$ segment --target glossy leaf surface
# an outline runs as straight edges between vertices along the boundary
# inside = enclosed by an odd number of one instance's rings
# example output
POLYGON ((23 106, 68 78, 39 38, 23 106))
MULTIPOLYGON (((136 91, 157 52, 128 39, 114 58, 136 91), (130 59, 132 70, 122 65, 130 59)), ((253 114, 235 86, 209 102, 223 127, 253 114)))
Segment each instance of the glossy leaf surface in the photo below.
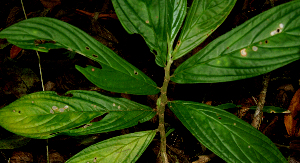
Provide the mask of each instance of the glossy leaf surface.
POLYGON ((103 141, 93 145, 83 150, 68 160, 66 163, 85 163, 89 162, 91 163, 95 162, 116 163, 121 163, 125 162, 132 163, 138 160, 138 159, 142 154, 151 142, 155 136, 156 132, 151 130, 152 131, 147 131, 137 132, 120 136, 114 137, 103 141))
POLYGON ((174 75, 171 80, 177 83, 211 83, 237 80, 251 77, 266 73, 290 63, 300 58, 300 1, 292 1, 273 8, 249 20, 243 24, 229 32, 219 37, 182 64, 175 70, 174 75))
POLYGON ((173 44, 176 37, 182 25, 184 19, 185 19, 187 7, 187 0, 167 0, 167 4, 169 14, 170 13, 168 17, 167 16, 168 22, 167 20, 168 26, 167 32, 168 40, 168 46, 169 48, 173 48, 173 44))
POLYGON ((115 11, 120 21, 127 32, 131 34, 136 33, 142 35, 151 51, 156 53, 156 62, 159 66, 164 67, 166 63, 167 53, 168 47, 168 38, 170 42, 174 41, 176 35, 180 28, 183 21, 185 15, 186 5, 186 0, 150 0, 112 0, 115 11))
POLYGON ((194 0, 186 19, 175 49, 172 55, 173 55, 174 60, 177 59, 186 54, 196 47, 201 43, 220 26, 227 17, 234 6, 237 0, 194 0))
POLYGON ((4 128, 16 134, 32 138, 45 139, 56 136, 57 134, 78 135, 82 135, 105 132, 112 131, 133 126, 140 122, 146 121, 152 118, 156 113, 149 107, 137 103, 124 98, 117 98, 105 96, 99 93, 90 91, 72 91, 66 92, 67 96, 60 96, 50 90, 45 92, 39 92, 24 96, 0 110, 0 125, 4 128), (107 114, 101 121, 91 123, 90 121, 99 116, 103 115, 107 114))
POLYGON ((227 162, 249 162, 253 163, 286 162, 285 159, 277 148, 267 137, 247 123, 238 118, 234 115, 222 109, 212 106, 200 103, 185 101, 173 101, 168 104, 170 109, 171 109, 183 124, 197 139, 200 142, 217 155, 227 162))
POLYGON ((11 43, 23 49, 31 49, 43 52, 48 52, 50 49, 65 48, 69 50, 74 51, 99 63, 102 67, 102 69, 96 68, 92 68, 89 66, 85 68, 79 66, 75 67, 86 76, 91 81, 96 85, 106 90, 120 93, 139 94, 147 95, 151 94, 155 94, 159 92, 156 83, 135 67, 120 57, 110 49, 105 46, 80 29, 62 21, 56 19, 44 17, 40 17, 36 18, 33 18, 19 22, 5 29, 0 32, 0 38, 6 38, 11 43))

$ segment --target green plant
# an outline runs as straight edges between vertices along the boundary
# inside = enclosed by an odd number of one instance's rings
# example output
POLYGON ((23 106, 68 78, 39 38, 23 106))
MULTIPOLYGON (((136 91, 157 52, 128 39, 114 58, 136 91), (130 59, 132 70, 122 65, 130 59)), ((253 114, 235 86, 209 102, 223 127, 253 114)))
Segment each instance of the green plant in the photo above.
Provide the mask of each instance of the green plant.
MULTIPOLYGON (((5 38, 11 43, 25 49, 31 49, 47 53, 51 49, 63 48, 76 52, 97 62, 101 65, 101 69, 91 66, 84 67, 75 66, 89 80, 97 86, 108 91, 140 95, 160 94, 157 104, 159 123, 158 129, 154 130, 133 133, 109 139, 87 148, 66 162, 135 162, 150 143, 158 130, 161 140, 160 153, 161 162, 168 162, 166 151, 166 137, 164 123, 165 105, 169 107, 184 125, 201 143, 227 162, 287 162, 273 143, 265 136, 247 123, 220 108, 190 101, 167 101, 167 88, 170 80, 179 83, 210 83, 231 81, 248 78, 266 73, 299 59, 299 39, 300 1, 293 1, 273 8, 249 20, 243 24, 213 41, 208 45, 183 63, 170 76, 170 68, 174 60, 183 56, 202 42, 216 29, 220 26, 235 5, 236 0, 195 0, 187 13, 187 0, 155 0, 151 1, 143 0, 112 0, 117 15, 124 28, 130 33, 137 33, 142 35, 150 49, 155 53, 157 65, 164 67, 165 77, 161 88, 142 72, 109 49, 78 28, 64 22, 51 18, 33 18, 19 22, 1 31, 0 38, 5 38)), ((23 97, 0 110, 0 125, 9 131, 27 137, 41 139, 46 139, 59 135, 69 135, 74 136, 113 131, 133 126, 140 122, 148 121, 155 116, 156 112, 149 107, 126 99, 109 97, 96 92, 78 90, 66 92, 67 96, 59 96, 54 92, 38 92, 23 97), (107 114, 100 122, 90 122, 93 118, 107 114)))

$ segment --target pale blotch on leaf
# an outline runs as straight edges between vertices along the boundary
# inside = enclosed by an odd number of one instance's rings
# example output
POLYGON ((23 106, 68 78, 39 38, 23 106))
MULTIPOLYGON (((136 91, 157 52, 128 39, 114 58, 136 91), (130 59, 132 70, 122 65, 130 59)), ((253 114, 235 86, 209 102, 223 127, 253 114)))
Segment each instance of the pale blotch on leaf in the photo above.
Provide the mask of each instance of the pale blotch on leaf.
POLYGON ((34 101, 31 102, 34 103, 34 101))
POLYGON ((54 114, 54 112, 51 108, 50 110, 50 113, 53 114, 54 114))
POLYGON ((54 110, 57 110, 59 108, 56 106, 52 106, 53 111, 54 110))
POLYGON ((247 147, 250 148, 250 146, 247 147))
POLYGON ((93 68, 90 70, 95 71, 95 69, 93 68))
POLYGON ((15 110, 12 111, 15 112, 15 110))
POLYGON ((64 108, 60 108, 59 110, 60 112, 64 112, 64 108))
POLYGON ((279 27, 282 29, 284 26, 282 23, 278 25, 280 26, 279 27))
POLYGON ((148 24, 149 24, 149 20, 144 21, 148 24))
POLYGON ((234 127, 236 124, 237 123, 234 123, 234 127))
POLYGON ((275 29, 277 30, 271 31, 270 35, 273 36, 277 34, 282 32, 282 30, 284 27, 284 26, 281 22, 279 25, 279 28, 275 29))
POLYGON ((66 109, 68 109, 70 107, 67 105, 63 107, 66 109))
POLYGON ((113 102, 113 106, 116 106, 115 102, 114 104, 113 102))
POLYGON ((247 53, 245 48, 240 51, 242 57, 243 55, 243 57, 247 56, 247 53))
POLYGON ((121 108, 119 104, 118 109, 120 109, 121 108))
POLYGON ((252 49, 253 51, 257 51, 258 49, 258 47, 257 46, 253 46, 252 49))

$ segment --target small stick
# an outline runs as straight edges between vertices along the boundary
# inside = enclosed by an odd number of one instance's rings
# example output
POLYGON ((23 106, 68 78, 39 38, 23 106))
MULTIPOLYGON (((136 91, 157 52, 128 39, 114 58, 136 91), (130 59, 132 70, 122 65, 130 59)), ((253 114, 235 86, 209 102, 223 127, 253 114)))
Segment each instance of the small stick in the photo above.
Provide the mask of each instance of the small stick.
POLYGON ((261 90, 259 97, 260 95, 258 102, 256 110, 252 121, 251 125, 257 129, 259 129, 262 119, 263 113, 262 111, 265 103, 266 93, 267 93, 267 89, 270 79, 270 73, 269 73, 265 75, 263 79, 263 85, 262 92, 261 90))

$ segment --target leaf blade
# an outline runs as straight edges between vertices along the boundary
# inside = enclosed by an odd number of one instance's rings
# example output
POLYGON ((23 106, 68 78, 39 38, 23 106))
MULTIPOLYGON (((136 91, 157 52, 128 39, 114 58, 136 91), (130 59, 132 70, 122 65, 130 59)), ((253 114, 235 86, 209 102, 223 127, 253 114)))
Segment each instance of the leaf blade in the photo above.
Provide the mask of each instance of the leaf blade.
MULTIPOLYGON (((93 80, 93 83, 98 86, 104 86, 104 89, 109 90, 111 89, 120 93, 127 93, 144 95, 155 94, 159 92, 159 90, 155 82, 135 67, 120 57, 110 49, 105 46, 80 29, 62 21, 56 19, 44 17, 38 17, 25 20, 17 23, 5 29, 0 32, 0 38, 5 38, 10 42, 24 49, 31 49, 44 52, 48 52, 50 49, 65 48, 69 50, 74 51, 99 63, 106 68, 102 70, 98 78, 105 77, 106 75, 114 76, 113 80, 103 80, 100 84, 97 80, 90 76, 89 80, 93 80), (130 80, 119 83, 115 81, 119 77, 113 73, 125 75, 130 80), (106 86, 112 83, 114 83, 114 88, 106 86), (131 87, 127 88, 123 86, 130 85, 131 87), (135 85, 140 86, 144 87, 134 87, 135 85)), ((89 70, 89 73, 93 73, 92 69, 84 70, 85 74, 89 70)))
POLYGON ((166 39, 167 41, 166 28, 166 1, 155 0, 151 1, 143 0, 112 0, 113 5, 116 13, 122 25, 129 34, 136 33, 142 35, 142 36, 150 49, 151 53, 152 52, 156 51, 156 56, 155 60, 157 64, 162 67, 166 64, 167 44, 166 39))
POLYGON ((116 163, 123 162, 135 162, 141 155, 154 138, 155 134, 155 130, 145 131, 128 134, 111 138, 98 143, 91 146, 83 150, 68 160, 67 163, 77 162, 75 163, 97 162, 95 161, 116 163))
POLYGON ((175 70, 174 75, 171 80, 177 83, 208 83, 223 82, 244 79, 266 73, 283 66, 296 60, 300 57, 299 53, 300 49, 299 47, 300 33, 298 29, 299 25, 298 21, 300 20, 299 13, 300 1, 292 1, 273 8, 249 20, 240 26, 222 36, 219 37, 186 61, 175 70), (281 32, 275 33, 273 32, 278 30, 281 32))
POLYGON ((172 55, 175 60, 181 57, 186 54, 197 46, 201 43, 220 26, 229 14, 236 2, 236 0, 221 0, 223 1, 215 0, 197 0, 193 2, 186 19, 182 30, 178 40, 177 45, 172 55))
POLYGON ((55 92, 47 91, 43 92, 39 92, 24 96, 0 110, 0 125, 4 128, 16 134, 32 138, 45 139, 53 137, 59 134, 68 134, 68 131, 73 130, 79 130, 82 132, 72 135, 83 135, 92 133, 101 132, 105 129, 107 131, 111 131, 125 127, 130 127, 137 124, 139 121, 143 122, 152 118, 155 114, 152 109, 148 107, 123 98, 116 98, 105 96, 96 92, 86 91, 69 91, 67 95, 72 95, 72 97, 62 96, 57 95, 55 92), (120 117, 125 116, 127 121, 120 119, 116 122, 100 124, 101 121, 94 124, 89 122, 95 118, 106 113, 110 114, 113 113, 112 118, 116 116, 120 117), (91 129, 101 126, 103 127, 103 130, 93 130, 91 129), (75 128, 86 124, 91 125, 87 127, 75 128), (130 112, 131 116, 127 116, 128 112, 130 112))
POLYGON ((245 122, 239 119, 234 115, 216 107, 194 102, 184 101, 173 101, 168 104, 170 108, 189 131, 203 144, 216 154, 227 162, 286 162, 285 158, 282 155, 273 143, 264 135, 245 122))

